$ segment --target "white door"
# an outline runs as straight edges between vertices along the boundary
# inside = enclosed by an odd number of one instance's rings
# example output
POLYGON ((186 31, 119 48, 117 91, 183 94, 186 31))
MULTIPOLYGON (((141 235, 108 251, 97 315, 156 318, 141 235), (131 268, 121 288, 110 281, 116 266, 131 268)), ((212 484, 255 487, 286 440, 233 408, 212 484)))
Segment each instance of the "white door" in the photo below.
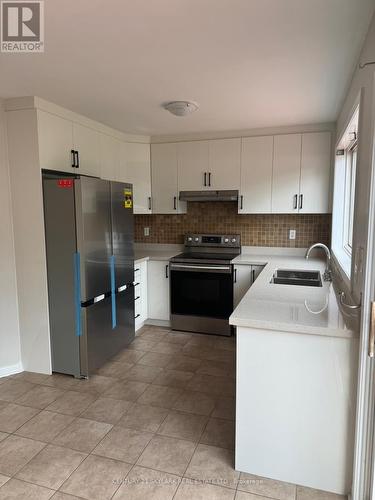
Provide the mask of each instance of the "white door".
POLYGON ((301 176, 300 183, 299 213, 329 213, 329 194, 331 166, 331 132, 318 132, 316 133, 308 133, 302 134, 301 176))
POLYGON ((37 111, 38 131, 40 168, 45 169, 77 173, 77 169, 73 167, 72 148, 73 150, 73 127, 72 122, 50 113, 39 110, 37 111))
POLYGON ((209 141, 195 141, 193 142, 182 142, 178 144, 178 187, 179 191, 209 190, 208 182, 209 162, 209 141))
POLYGON ((150 144, 136 143, 126 143, 126 177, 128 182, 133 184, 133 191, 134 213, 137 214, 144 214, 151 213, 151 176, 150 153, 150 144))
POLYGON ((250 265, 235 265, 234 268, 234 308, 236 308, 239 303, 252 284, 252 270, 250 265))
POLYGON ((272 213, 298 213, 299 199, 300 172, 301 154, 301 134, 291 134, 289 135, 280 135, 274 136, 273 173, 272 196, 272 213))
POLYGON ((209 142, 209 157, 208 180, 208 188, 214 190, 239 190, 240 186, 240 168, 241 146, 241 138, 235 138, 233 139, 211 140, 209 142))
POLYGON ((79 167, 77 170, 78 173, 99 177, 100 175, 100 134, 94 130, 76 123, 73 123, 73 137, 74 149, 78 151, 79 159, 79 167))
POLYGON ((250 137, 242 139, 241 172, 241 181, 239 207, 239 213, 271 213, 272 179, 273 155, 273 136, 265 136, 263 137, 250 137))
POLYGON ((115 182, 118 169, 118 165, 120 152, 120 141, 112 137, 105 134, 100 134, 100 175, 102 179, 110 180, 115 182))
POLYGON ((169 278, 169 263, 166 261, 159 261, 149 260, 147 264, 148 286, 148 317, 152 320, 159 320, 170 321, 170 301, 169 278))
POLYGON ((162 214, 166 214, 181 213, 178 197, 178 172, 177 149, 177 143, 168 143, 164 144, 151 144, 151 165, 152 187, 152 209, 153 213, 162 214))

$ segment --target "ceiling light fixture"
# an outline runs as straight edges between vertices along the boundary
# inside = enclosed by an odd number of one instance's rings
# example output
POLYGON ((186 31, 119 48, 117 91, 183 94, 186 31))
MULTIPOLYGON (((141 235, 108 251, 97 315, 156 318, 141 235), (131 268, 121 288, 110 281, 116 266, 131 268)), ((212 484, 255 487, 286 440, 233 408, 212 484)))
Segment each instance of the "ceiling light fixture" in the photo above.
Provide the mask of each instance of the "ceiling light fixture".
POLYGON ((168 110, 168 111, 176 116, 185 116, 189 114, 198 110, 198 104, 190 101, 173 101, 167 103, 163 105, 164 109, 168 110))

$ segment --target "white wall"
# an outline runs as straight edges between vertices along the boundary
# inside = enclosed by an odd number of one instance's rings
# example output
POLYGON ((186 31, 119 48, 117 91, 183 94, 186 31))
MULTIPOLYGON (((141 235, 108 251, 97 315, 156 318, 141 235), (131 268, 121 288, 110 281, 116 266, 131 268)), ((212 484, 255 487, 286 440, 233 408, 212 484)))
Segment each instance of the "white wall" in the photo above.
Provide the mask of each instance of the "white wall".
POLYGON ((21 371, 22 367, 21 362, 19 329, 15 261, 12 218, 8 157, 7 154, 7 144, 5 118, 2 99, 0 102, 0 229, 1 233, 0 242, 0 377, 2 376, 21 371))
POLYGON ((49 324, 47 278, 45 248, 42 187, 42 180, 39 162, 36 110, 7 111, 8 148, 10 171, 11 191, 17 277, 21 350, 23 368, 28 371, 51 374, 51 362, 49 324))
MULTIPOLYGON (((359 143, 356 188, 356 200, 354 228, 353 256, 359 247, 363 247, 366 256, 368 229, 368 212, 370 189, 370 182, 373 150, 374 122, 374 87, 375 65, 371 65, 361 69, 357 67, 337 121, 337 140, 339 140, 351 117, 356 100, 361 91, 361 104, 359 130, 359 143)), ((375 16, 371 23, 359 60, 360 62, 375 61, 375 16)), ((356 300, 359 300, 363 285, 364 273, 360 273, 353 284, 353 292, 356 300)), ((355 263, 353 258, 352 268, 355 263)))

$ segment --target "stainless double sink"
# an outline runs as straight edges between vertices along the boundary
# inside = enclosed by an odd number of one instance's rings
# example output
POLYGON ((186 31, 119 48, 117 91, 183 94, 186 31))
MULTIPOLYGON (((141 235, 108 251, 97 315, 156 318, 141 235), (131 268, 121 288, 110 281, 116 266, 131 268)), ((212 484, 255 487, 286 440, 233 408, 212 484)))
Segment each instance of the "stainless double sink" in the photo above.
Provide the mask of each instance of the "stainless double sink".
POLYGON ((321 275, 319 271, 292 270, 277 269, 274 274, 271 282, 277 284, 297 285, 302 286, 306 286, 321 287, 322 285, 321 275))

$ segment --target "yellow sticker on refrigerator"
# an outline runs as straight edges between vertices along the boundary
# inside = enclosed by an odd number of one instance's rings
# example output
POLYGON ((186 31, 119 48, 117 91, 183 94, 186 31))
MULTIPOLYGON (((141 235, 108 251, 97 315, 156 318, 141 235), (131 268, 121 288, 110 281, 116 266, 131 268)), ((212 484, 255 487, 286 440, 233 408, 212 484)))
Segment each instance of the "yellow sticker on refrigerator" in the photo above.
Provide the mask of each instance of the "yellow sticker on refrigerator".
POLYGON ((124 190, 124 208, 131 209, 133 205, 132 192, 133 191, 128 190, 124 190))

